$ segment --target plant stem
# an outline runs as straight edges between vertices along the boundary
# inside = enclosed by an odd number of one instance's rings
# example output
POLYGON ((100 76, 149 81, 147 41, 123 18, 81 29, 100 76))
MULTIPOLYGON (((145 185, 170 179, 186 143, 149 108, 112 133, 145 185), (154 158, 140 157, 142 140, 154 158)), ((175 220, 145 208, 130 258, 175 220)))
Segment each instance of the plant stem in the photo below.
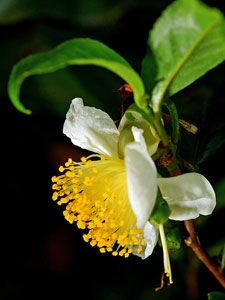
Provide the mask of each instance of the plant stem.
POLYGON ((214 276, 221 285, 225 288, 225 278, 221 272, 220 271, 218 266, 212 262, 212 261, 210 257, 207 252, 204 251, 200 243, 196 232, 195 225, 193 220, 187 220, 189 221, 184 221, 185 226, 189 234, 189 236, 185 241, 186 245, 192 249, 195 254, 204 264, 208 269, 214 276))
POLYGON ((159 227, 160 236, 162 244, 163 253, 164 271, 165 275, 168 277, 169 285, 173 283, 172 278, 172 274, 171 270, 169 254, 166 239, 163 224, 160 224, 159 227))

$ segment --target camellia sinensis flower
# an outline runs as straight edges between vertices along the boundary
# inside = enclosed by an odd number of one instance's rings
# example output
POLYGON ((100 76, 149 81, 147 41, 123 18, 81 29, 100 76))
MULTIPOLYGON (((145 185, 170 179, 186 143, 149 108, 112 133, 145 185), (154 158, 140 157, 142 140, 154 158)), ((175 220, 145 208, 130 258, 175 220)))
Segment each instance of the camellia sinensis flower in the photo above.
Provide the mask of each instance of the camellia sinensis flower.
POLYGON ((63 174, 52 177, 54 193, 53 200, 57 200, 59 205, 65 204, 64 216, 71 223, 76 222, 78 228, 85 230, 83 238, 93 246, 97 246, 102 253, 111 252, 114 257, 118 255, 128 257, 130 253, 138 255, 143 258, 148 257, 152 252, 156 244, 158 236, 158 228, 152 225, 148 221, 155 204, 158 187, 171 210, 170 220, 186 220, 195 218, 200 215, 210 215, 215 206, 215 194, 212 187, 205 177, 196 173, 190 173, 168 178, 158 178, 155 164, 151 157, 157 149, 159 139, 151 128, 138 119, 134 122, 134 126, 125 126, 121 123, 118 130, 110 116, 102 111, 93 107, 84 106, 82 99, 76 98, 72 102, 65 121, 63 131, 71 140, 73 144, 94 153, 86 157, 82 157, 80 162, 73 162, 71 158, 58 170, 63 174))

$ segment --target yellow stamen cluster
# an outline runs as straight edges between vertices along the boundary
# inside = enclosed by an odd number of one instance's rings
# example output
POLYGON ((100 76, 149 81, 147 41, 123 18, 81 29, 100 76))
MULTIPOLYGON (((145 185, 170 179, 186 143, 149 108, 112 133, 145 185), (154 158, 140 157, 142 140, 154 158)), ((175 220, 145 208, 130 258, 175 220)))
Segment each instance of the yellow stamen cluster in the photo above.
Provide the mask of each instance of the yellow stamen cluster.
POLYGON ((52 197, 59 205, 66 204, 66 208, 63 213, 65 217, 71 224, 76 221, 78 228, 88 230, 83 236, 84 240, 92 246, 98 246, 101 253, 111 252, 113 256, 121 256, 128 257, 133 251, 140 253, 143 249, 145 242, 143 236, 143 230, 136 227, 136 217, 130 205, 128 198, 124 161, 122 160, 100 155, 92 155, 87 158, 83 157, 79 163, 75 163, 70 159, 62 166, 58 169, 63 175, 52 177, 54 193, 52 197))

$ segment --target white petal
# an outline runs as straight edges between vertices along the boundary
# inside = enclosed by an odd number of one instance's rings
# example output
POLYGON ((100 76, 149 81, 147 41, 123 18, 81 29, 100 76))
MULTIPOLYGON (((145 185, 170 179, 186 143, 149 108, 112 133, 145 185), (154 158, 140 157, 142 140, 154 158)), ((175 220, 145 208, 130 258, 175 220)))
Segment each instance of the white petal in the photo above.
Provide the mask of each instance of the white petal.
POLYGON ((211 214, 216 204, 216 200, 215 193, 210 183, 205 177, 200 174, 196 173, 188 173, 181 175, 177 176, 168 178, 158 178, 158 184, 162 194, 164 198, 168 203, 172 211, 170 219, 183 221, 182 220, 196 219, 200 215, 207 215, 211 214))
POLYGON ((137 253, 134 248, 134 251, 131 253, 138 256, 142 258, 142 259, 146 259, 147 257, 151 255, 156 245, 158 238, 158 229, 152 225, 148 222, 147 222, 144 227, 144 234, 145 244, 144 249, 141 253, 137 253))
POLYGON ((158 237, 158 232, 157 228, 152 225, 148 222, 147 222, 144 228, 144 238, 146 243, 146 247, 142 257, 144 259, 151 255, 157 243, 158 237))
POLYGON ((132 208, 137 218, 137 227, 142 228, 145 224, 149 218, 154 206, 156 198, 157 192, 157 183, 156 179, 157 173, 155 165, 153 161, 149 155, 147 151, 144 139, 142 135, 143 131, 132 126, 132 130, 134 135, 135 141, 130 143, 126 145, 125 150, 125 161, 129 200, 132 208))
POLYGON ((69 137, 74 145, 78 146, 82 148, 93 152, 102 154, 110 156, 117 156, 117 145, 118 141, 119 133, 113 121, 108 114, 99 109, 92 107, 84 106, 82 98, 73 99, 69 110, 67 113, 66 118, 63 129, 63 133, 69 137))

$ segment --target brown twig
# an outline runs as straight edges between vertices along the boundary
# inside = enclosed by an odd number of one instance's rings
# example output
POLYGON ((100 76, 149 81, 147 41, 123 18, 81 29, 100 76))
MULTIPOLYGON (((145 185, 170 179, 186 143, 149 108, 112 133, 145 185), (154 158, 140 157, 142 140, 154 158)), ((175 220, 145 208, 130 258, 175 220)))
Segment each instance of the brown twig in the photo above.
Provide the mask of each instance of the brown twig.
POLYGON ((194 222, 193 220, 187 220, 189 221, 184 221, 185 226, 189 234, 189 236, 185 241, 186 245, 192 249, 195 254, 204 264, 214 276, 221 285, 225 288, 225 278, 221 272, 220 271, 218 266, 212 262, 212 261, 209 255, 202 248, 197 235, 194 222))

